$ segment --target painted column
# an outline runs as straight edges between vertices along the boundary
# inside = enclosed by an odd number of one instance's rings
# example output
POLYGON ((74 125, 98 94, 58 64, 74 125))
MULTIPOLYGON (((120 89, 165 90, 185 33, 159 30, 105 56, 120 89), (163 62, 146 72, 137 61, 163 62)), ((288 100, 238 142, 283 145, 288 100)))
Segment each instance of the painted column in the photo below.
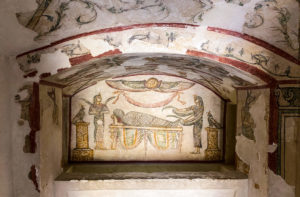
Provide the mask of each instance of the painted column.
POLYGON ((76 125, 76 147, 77 148, 73 149, 72 160, 75 161, 84 161, 93 160, 93 150, 89 148, 88 135, 88 127, 89 123, 85 122, 77 122, 76 125))
POLYGON ((216 128, 206 127, 207 135, 207 149, 205 151, 205 156, 206 160, 220 160, 221 158, 221 151, 218 146, 218 129, 216 128))

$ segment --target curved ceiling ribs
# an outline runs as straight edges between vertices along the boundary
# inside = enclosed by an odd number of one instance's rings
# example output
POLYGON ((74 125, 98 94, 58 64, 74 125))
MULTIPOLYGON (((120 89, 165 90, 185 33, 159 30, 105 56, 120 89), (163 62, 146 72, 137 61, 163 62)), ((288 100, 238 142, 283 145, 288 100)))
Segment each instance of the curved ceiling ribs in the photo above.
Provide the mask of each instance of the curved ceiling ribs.
POLYGON ((297 13, 299 12, 298 2, 295 0, 258 0, 260 1, 248 0, 220 1, 221 0, 174 0, 170 1, 164 0, 149 0, 145 1, 129 0, 112 0, 108 1, 94 0, 40 0, 35 11, 17 13, 17 17, 20 24, 37 33, 35 40, 41 43, 46 41, 50 42, 54 42, 61 39, 99 29, 104 29, 108 30, 117 26, 122 26, 129 27, 135 24, 164 24, 168 24, 177 22, 194 26, 204 25, 233 30, 256 37, 281 49, 295 57, 299 57, 299 40, 297 34, 299 27, 299 17, 297 13))
POLYGON ((67 57, 71 65, 59 66, 60 73, 42 80, 43 83, 51 83, 64 88, 66 94, 74 94, 79 91, 102 80, 113 77, 143 74, 169 75, 181 77, 197 82, 210 89, 222 98, 234 100, 233 89, 238 88, 261 86, 275 87, 278 83, 300 83, 300 74, 299 59, 295 58, 299 52, 298 39, 288 31, 293 31, 297 20, 296 15, 291 15, 294 8, 288 4, 283 8, 281 3, 275 1, 247 2, 248 7, 240 4, 239 12, 246 14, 244 22, 231 27, 232 22, 227 21, 235 19, 224 15, 224 23, 216 27, 202 26, 204 24, 216 24, 213 15, 206 17, 209 12, 215 13, 219 5, 229 10, 238 8, 231 3, 225 2, 217 4, 212 0, 202 0, 198 1, 188 0, 183 4, 179 0, 169 1, 121 1, 113 0, 108 2, 104 1, 67 1, 57 4, 41 4, 38 11, 30 18, 24 13, 18 14, 20 23, 37 32, 37 41, 47 40, 56 41, 47 46, 18 55, 17 59, 25 77, 48 76, 39 70, 41 56, 59 51, 67 57), (262 15, 262 9, 267 10, 271 16, 279 16, 267 21, 268 15, 262 15), (79 15, 75 21, 77 25, 67 22, 73 20, 75 15, 79 15), (234 29, 241 29, 238 32, 222 28, 222 26, 234 29), (75 8, 79 10, 77 14, 67 11, 75 8), (285 24, 277 17, 285 17, 285 24), (171 23, 177 20, 184 23, 171 23), (72 65, 72 68, 60 71, 72 65), (80 34, 74 35, 73 30, 80 34), (177 12, 172 9, 175 5, 177 12), (95 31, 95 27, 102 27, 95 31))
MULTIPOLYGON (((275 47, 269 45, 265 48, 265 43, 261 44, 259 40, 250 41, 240 36, 235 37, 231 30, 228 34, 222 32, 214 31, 210 28, 193 27, 181 24, 144 24, 141 29, 141 26, 128 27, 105 30, 77 36, 72 39, 66 39, 44 48, 19 55, 17 58, 21 67, 25 75, 37 74, 36 61, 44 54, 59 50, 68 56, 69 60, 72 65, 87 64, 83 62, 97 61, 101 62, 103 58, 115 55, 120 58, 132 53, 141 57, 146 57, 145 52, 157 56, 156 53, 161 53, 174 59, 179 58, 183 58, 186 62, 182 63, 180 70, 177 62, 170 59, 168 64, 174 63, 173 67, 168 65, 171 72, 162 71, 163 73, 187 78, 201 84, 210 89, 220 96, 225 99, 231 98, 230 93, 232 89, 237 87, 272 86, 276 85, 277 81, 286 81, 297 82, 300 78, 299 63, 292 57, 286 58, 286 54, 282 55, 275 47), (214 65, 221 65, 222 69, 229 69, 224 86, 224 75, 211 77, 211 71, 207 70, 202 70, 196 67, 203 64, 214 65), (196 73, 203 78, 188 77, 184 76, 184 70, 195 74, 196 73), (88 43, 92 41, 95 47, 89 47, 88 43), (193 69, 190 65, 194 65, 193 69), (250 77, 246 73, 250 73, 250 77), (247 76, 247 80, 243 79, 247 76)), ((161 70, 152 68, 152 73, 161 74, 161 70)), ((137 70, 135 73, 123 71, 126 73, 118 73, 120 75, 129 74, 127 75, 137 74, 137 70)), ((109 77, 114 77, 117 75, 108 75, 103 77, 99 75, 100 80, 109 77)), ((143 74, 142 66, 140 66, 140 74, 143 74)), ((60 84, 58 81, 57 84, 63 86, 72 84, 60 84)), ((55 80, 47 80, 55 83, 55 80)), ((75 94, 72 91, 67 94, 75 94)), ((162 67, 166 62, 163 64, 159 63, 162 67)), ((148 66, 151 71, 151 66, 148 66)))
POLYGON ((62 71, 55 75, 43 79, 43 83, 54 84, 64 88, 64 93, 68 95, 73 95, 82 90, 95 84, 99 81, 107 79, 137 75, 166 75, 179 77, 199 83, 209 89, 222 98, 234 100, 234 87, 239 87, 265 85, 266 83, 259 78, 239 69, 209 60, 199 58, 195 56, 172 54, 138 53, 140 54, 122 54, 104 57, 86 62, 72 67, 72 68, 62 71))

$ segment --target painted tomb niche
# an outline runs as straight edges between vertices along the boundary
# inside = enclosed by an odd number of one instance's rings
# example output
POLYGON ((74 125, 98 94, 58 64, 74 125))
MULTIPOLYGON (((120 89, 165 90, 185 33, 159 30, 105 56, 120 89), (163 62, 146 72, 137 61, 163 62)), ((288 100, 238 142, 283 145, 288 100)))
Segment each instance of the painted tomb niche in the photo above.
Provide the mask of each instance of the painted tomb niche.
POLYGON ((80 92, 72 97, 71 108, 71 161, 155 161, 159 160, 168 161, 204 161, 209 160, 218 161, 222 159, 223 135, 223 114, 224 104, 222 100, 210 90, 198 84, 188 80, 177 77, 158 75, 138 75, 104 80, 80 92))

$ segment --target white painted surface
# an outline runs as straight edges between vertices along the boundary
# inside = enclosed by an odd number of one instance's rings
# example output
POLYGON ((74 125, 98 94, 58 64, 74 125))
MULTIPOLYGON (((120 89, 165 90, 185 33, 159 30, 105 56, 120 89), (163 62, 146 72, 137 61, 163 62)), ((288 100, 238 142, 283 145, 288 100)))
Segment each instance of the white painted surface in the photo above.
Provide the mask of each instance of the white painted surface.
POLYGON ((109 190, 87 191, 72 191, 68 192, 68 197, 97 197, 101 196, 110 197, 154 197, 152 196, 159 197, 164 197, 168 196, 177 197, 187 197, 185 196, 194 197, 202 197, 206 196, 213 197, 235 197, 235 190, 233 189, 221 190, 223 189, 220 189, 216 190, 109 190))
POLYGON ((132 179, 130 180, 110 180, 88 181, 84 180, 80 181, 55 181, 55 197, 99 197, 103 196, 108 197, 135 197, 137 196, 146 197, 150 196, 163 197, 167 196, 178 197, 188 196, 191 197, 248 197, 248 179, 232 180, 224 180, 202 179, 161 179, 146 180, 136 179, 132 179))

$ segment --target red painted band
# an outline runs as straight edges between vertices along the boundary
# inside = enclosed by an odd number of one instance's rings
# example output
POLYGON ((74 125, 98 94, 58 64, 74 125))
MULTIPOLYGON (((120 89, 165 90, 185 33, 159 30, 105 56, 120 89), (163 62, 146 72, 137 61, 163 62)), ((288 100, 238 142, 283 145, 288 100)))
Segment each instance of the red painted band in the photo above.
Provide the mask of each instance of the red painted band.
POLYGON ((114 49, 116 50, 111 50, 103 53, 99 55, 94 57, 90 54, 85 55, 77 57, 71 58, 69 60, 71 65, 73 66, 84 62, 92 59, 95 59, 103 57, 110 56, 118 54, 122 54, 122 52, 118 49, 114 49))
MULTIPOLYGON (((93 31, 76 35, 68 37, 52 43, 49 45, 28 51, 18 55, 17 56, 16 58, 26 55, 30 53, 49 48, 62 43, 65 42, 75 39, 91 35, 106 33, 116 32, 133 29, 137 28, 158 27, 173 27, 178 28, 195 27, 199 27, 199 25, 195 25, 182 23, 148 23, 146 24, 136 24, 127 26, 123 26, 107 28, 93 31)), ((208 27, 207 30, 216 32, 241 38, 248 41, 258 45, 271 51, 278 55, 299 65, 300 61, 284 51, 264 41, 249 35, 233 31, 220 28, 212 27, 208 27)))
MULTIPOLYGON (((278 111, 277 98, 275 94, 275 88, 271 88, 270 91, 269 116, 269 144, 277 144, 278 142, 278 137, 277 133, 278 127, 278 111)), ((272 153, 268 153, 268 165, 271 170, 275 173, 276 173, 277 169, 277 158, 278 150, 276 150, 276 151, 272 153)))
POLYGON ((286 59, 299 65, 300 65, 300 60, 299 60, 286 52, 262 40, 255 37, 251 36, 250 35, 237 32, 220 28, 214 27, 207 27, 207 30, 227 35, 230 35, 236 37, 241 38, 255 44, 260 46, 271 51, 276 54, 286 59))
POLYGON ((300 84, 300 80, 281 80, 277 82, 279 83, 277 84, 300 84))
POLYGON ((126 26, 122 26, 107 28, 102 29, 76 35, 68 37, 52 43, 43 47, 42 47, 25 52, 16 56, 16 58, 26 55, 30 53, 49 48, 62 43, 65 42, 75 39, 92 35, 100 34, 105 33, 109 33, 116 32, 133 29, 138 28, 157 27, 173 27, 178 28, 195 27, 199 27, 199 25, 188 24, 182 23, 147 23, 145 24, 137 24, 126 26))
POLYGON ((226 57, 222 57, 212 54, 202 52, 198 51, 191 50, 187 50, 186 54, 189 55, 198 57, 202 57, 210 59, 226 64, 228 64, 244 71, 248 72, 253 75, 256 76, 265 82, 270 85, 272 85, 276 84, 276 80, 272 77, 268 75, 268 74, 257 68, 246 63, 236 60, 231 59, 226 57))
POLYGON ((236 90, 247 90, 262 89, 266 89, 271 87, 268 85, 263 85, 261 86, 255 86, 241 87, 235 87, 236 90))

